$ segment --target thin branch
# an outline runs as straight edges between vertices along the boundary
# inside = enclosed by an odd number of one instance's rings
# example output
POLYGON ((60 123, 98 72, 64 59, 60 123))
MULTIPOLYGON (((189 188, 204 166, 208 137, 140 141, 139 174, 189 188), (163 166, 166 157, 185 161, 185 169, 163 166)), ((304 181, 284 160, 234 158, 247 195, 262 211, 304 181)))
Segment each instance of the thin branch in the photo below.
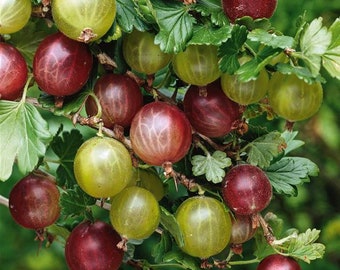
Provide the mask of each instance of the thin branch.
POLYGON ((110 211, 111 207, 111 204, 109 203, 104 202, 101 200, 97 200, 96 203, 96 205, 106 210, 110 211))
POLYGON ((0 205, 5 205, 3 206, 9 207, 9 202, 8 198, 4 197, 5 196, 0 195, 0 205))

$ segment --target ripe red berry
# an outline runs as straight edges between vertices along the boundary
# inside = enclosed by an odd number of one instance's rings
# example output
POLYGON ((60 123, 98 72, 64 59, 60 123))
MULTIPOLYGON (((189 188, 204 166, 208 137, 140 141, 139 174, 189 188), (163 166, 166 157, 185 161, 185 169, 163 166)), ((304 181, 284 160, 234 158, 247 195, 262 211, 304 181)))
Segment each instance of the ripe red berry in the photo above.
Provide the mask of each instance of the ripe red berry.
POLYGON ((26 228, 37 230, 42 229, 54 223, 58 218, 60 214, 59 200, 60 194, 55 182, 49 177, 41 173, 32 173, 19 181, 13 188, 10 193, 9 200, 9 209, 12 216, 17 223, 26 228))
POLYGON ((219 137, 224 136, 230 132, 236 120, 240 119, 241 114, 239 105, 228 98, 224 93, 221 87, 219 79, 203 88, 193 85, 190 86, 185 95, 184 100, 184 111, 194 129, 198 132, 208 137, 219 137))
POLYGON ((40 44, 34 56, 33 65, 33 71, 34 77, 39 87, 45 92, 51 95, 58 96, 66 96, 71 95, 79 91, 86 83, 89 77, 93 62, 92 55, 87 45, 71 39, 58 32, 57 33, 47 36, 40 44))
POLYGON ((184 157, 187 153, 190 147, 192 139, 191 136, 191 126, 189 121, 183 112, 176 106, 164 102, 156 101, 146 105, 136 114, 131 123, 130 136, 133 150, 145 163, 156 166, 160 166, 166 162, 175 163, 184 157))
MULTIPOLYGON (((94 88, 94 92, 100 103, 102 110, 102 115, 101 117, 104 123, 105 127, 113 128, 115 124, 125 127, 130 126, 133 117, 143 105, 143 97, 140 89, 137 83, 129 77, 125 75, 116 74, 110 73, 111 74, 106 74, 99 78, 96 83, 94 88)), ((86 103, 86 111, 89 116, 93 116, 97 114, 97 106, 93 98, 89 97, 86 103)))
POLYGON ((269 205, 272 195, 272 187, 268 178, 264 172, 258 167, 248 164, 244 164, 233 167, 225 177, 222 189, 223 197, 226 203, 234 213, 241 215, 251 215, 260 212, 269 205))
POLYGON ((273 14, 276 8, 277 0, 222 0, 223 10, 232 23, 237 19, 246 16, 248 16, 254 19, 261 18, 270 18, 273 14))
POLYGON ((4 42, 0 42, 0 99, 10 100, 14 100, 20 97, 28 76, 28 71, 26 63, 24 58, 18 50, 13 46, 4 42))
POLYGON ((257 270, 301 270, 301 268, 297 261, 290 257, 284 256, 280 254, 272 254, 263 259, 260 263, 257 268, 257 270))
POLYGON ((101 221, 97 221, 93 223, 86 221, 76 226, 72 231, 67 240, 65 248, 65 255, 67 264, 70 270, 118 270, 122 262, 124 253, 123 250, 118 248, 117 245, 121 240, 121 238, 117 232, 108 224, 101 221))

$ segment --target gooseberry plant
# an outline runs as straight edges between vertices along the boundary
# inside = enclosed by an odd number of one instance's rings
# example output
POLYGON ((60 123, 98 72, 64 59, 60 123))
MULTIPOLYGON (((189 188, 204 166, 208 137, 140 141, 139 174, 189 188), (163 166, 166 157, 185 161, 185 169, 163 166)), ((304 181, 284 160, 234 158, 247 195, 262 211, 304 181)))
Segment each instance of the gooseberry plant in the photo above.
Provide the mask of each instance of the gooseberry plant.
MULTIPOLYGON (((258 264, 269 256, 287 257, 290 261, 307 263, 323 257, 326 247, 318 241, 320 229, 307 227, 305 231, 284 230, 284 221, 271 210, 271 201, 281 196, 298 196, 297 188, 318 175, 319 167, 307 157, 294 156, 294 150, 304 146, 294 123, 312 117, 322 104, 325 75, 340 80, 340 17, 326 27, 321 17, 307 22, 304 13, 297 19, 295 36, 287 36, 271 24, 270 17, 275 10, 276 1, 270 1, 270 15, 266 10, 252 18, 253 10, 243 11, 247 16, 229 18, 224 8, 243 1, 196 0, 139 0, 73 1, 51 0, 13 1, 1 2, 25 2, 25 12, 32 13, 28 21, 20 21, 18 12, 16 28, 9 27, 5 22, 13 22, 11 9, 23 12, 12 5, 0 4, 8 11, 0 13, 0 48, 13 47, 21 54, 27 65, 27 69, 14 64, 9 72, 1 60, 11 58, 14 51, 0 50, 0 83, 10 79, 11 86, 0 90, 0 181, 12 179, 14 168, 27 178, 42 173, 58 187, 58 202, 33 191, 39 189, 39 181, 27 189, 25 211, 20 209, 20 194, 9 200, 0 194, 1 204, 16 208, 16 220, 27 222, 26 214, 31 211, 42 214, 41 220, 53 209, 59 209, 50 224, 29 227, 38 233, 40 241, 58 239, 65 244, 67 264, 72 269, 117 269, 129 266, 138 269, 171 268, 190 269, 231 268, 236 265, 258 264), (148 259, 137 258, 134 253, 135 247, 146 243, 151 235, 157 235, 159 241, 153 248, 148 259), (89 237, 73 250, 74 240, 77 244, 80 230, 89 237), (270 125, 274 119, 286 120, 284 128, 270 125), (95 208, 107 209, 106 217, 96 215, 95 208), (90 244, 102 246, 101 254, 88 248, 90 244), (30 205, 37 206, 40 199, 45 209, 29 209, 30 205), (26 83, 16 82, 25 75, 26 83), (252 251, 241 248, 249 243, 252 251), (99 236, 104 231, 109 237, 99 236), (88 261, 89 256, 97 259, 88 261)), ((262 262, 258 269, 272 269, 265 266, 262 262)))

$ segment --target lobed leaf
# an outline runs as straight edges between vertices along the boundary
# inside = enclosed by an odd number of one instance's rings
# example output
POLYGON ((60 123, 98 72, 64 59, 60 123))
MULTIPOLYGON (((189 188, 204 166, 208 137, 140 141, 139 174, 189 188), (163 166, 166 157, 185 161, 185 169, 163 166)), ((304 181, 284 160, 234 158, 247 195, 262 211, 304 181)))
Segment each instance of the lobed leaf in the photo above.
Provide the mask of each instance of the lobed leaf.
POLYGON ((319 172, 318 166, 307 158, 299 157, 283 157, 283 158, 269 166, 265 171, 270 180, 273 187, 276 192, 281 194, 292 195, 294 196, 297 195, 296 186, 308 181, 310 176, 317 176, 319 172))
POLYGON ((285 147, 285 141, 279 132, 271 132, 256 139, 245 146, 240 152, 246 152, 248 156, 247 162, 253 165, 263 168, 269 167, 272 160, 282 152, 285 147))
POLYGON ((201 0, 197 2, 197 3, 194 7, 195 10, 199 12, 203 16, 210 16, 210 19, 212 23, 216 25, 221 26, 229 25, 229 22, 222 8, 220 0, 201 0))
POLYGON ((300 37, 300 43, 301 53, 293 53, 293 55, 297 57, 302 59, 310 70, 312 75, 316 77, 319 73, 321 66, 321 55, 325 54, 331 42, 332 36, 325 26, 322 25, 322 18, 320 17, 313 20, 310 24, 306 24, 305 28, 300 37))
POLYGON ((316 55, 319 56, 323 55, 326 51, 331 42, 331 35, 328 31, 326 27, 322 25, 322 17, 314 19, 309 25, 308 23, 306 27, 300 38, 300 46, 303 53, 308 56, 316 55))
POLYGON ((219 66, 220 70, 225 73, 232 74, 240 67, 238 60, 238 54, 241 48, 247 40, 247 36, 248 32, 245 26, 234 25, 231 32, 231 37, 219 47, 218 56, 220 57, 219 66))
POLYGON ((309 264, 311 260, 319 259, 322 258, 325 252, 325 246, 320 243, 314 243, 319 238, 320 234, 320 230, 312 229, 307 229, 307 231, 303 233, 298 234, 294 233, 292 236, 286 237, 286 241, 284 241, 278 245, 275 245, 276 248, 284 250, 284 254, 304 261, 309 264))
POLYGON ((261 70, 265 69, 265 66, 270 63, 270 62, 274 57, 278 55, 281 50, 277 48, 274 48, 266 46, 257 53, 255 57, 251 60, 242 65, 242 66, 234 73, 238 75, 238 79, 241 81, 246 82, 248 81, 257 79, 258 76, 261 70))
POLYGON ((232 165, 231 159, 227 156, 225 152, 219 151, 215 151, 212 155, 208 154, 207 156, 197 155, 193 156, 191 162, 193 166, 192 171, 195 176, 205 175, 206 179, 211 182, 215 183, 219 183, 223 181, 225 174, 224 168, 228 167, 232 165))
POLYGON ((299 78, 310 84, 316 82, 314 81, 324 82, 324 79, 319 75, 315 77, 307 67, 295 66, 290 65, 292 64, 286 63, 280 63, 276 65, 277 71, 283 74, 294 74, 299 78))
POLYGON ((207 24, 203 25, 195 26, 193 32, 193 36, 188 43, 189 44, 193 44, 198 45, 202 44, 209 45, 213 45, 218 46, 230 38, 231 34, 231 27, 228 25, 218 28, 219 27, 214 27, 210 24, 207 24))
POLYGON ((322 63, 324 67, 327 71, 332 77, 340 80, 340 26, 340 18, 339 18, 334 21, 334 23, 330 26, 329 31, 331 33, 332 37, 331 43, 326 52, 322 57, 322 63))
POLYGON ((193 24, 195 20, 189 13, 190 9, 185 5, 183 3, 174 1, 170 2, 162 0, 152 1, 155 13, 157 17, 156 19, 159 29, 159 31, 155 38, 155 43, 160 45, 161 50, 167 53, 177 53, 182 51, 186 48, 186 44, 192 36, 193 32, 193 24))
POLYGON ((133 0, 135 6, 135 10, 140 17, 148 24, 155 24, 156 22, 156 16, 152 5, 151 0, 133 0))
POLYGON ((286 155, 292 151, 304 145, 305 143, 301 140, 297 140, 294 138, 298 135, 298 131, 291 131, 285 130, 281 135, 284 139, 286 143, 285 154, 286 155))
POLYGON ((116 14, 117 22, 124 32, 132 32, 133 28, 135 28, 140 31, 147 29, 146 25, 145 24, 142 19, 138 16, 137 15, 135 8, 135 4, 134 4, 133 0, 118 0, 116 1, 117 7, 117 16, 116 14))
POLYGON ((255 29, 248 34, 248 38, 253 41, 262 43, 262 44, 275 48, 279 48, 284 49, 293 47, 295 42, 293 37, 287 36, 280 35, 282 36, 280 36, 273 33, 269 33, 266 31, 262 29, 255 29))
POLYGON ((72 187, 76 183, 74 174, 73 169, 73 164, 74 158, 78 149, 84 141, 82 135, 79 130, 73 129, 69 132, 63 132, 61 135, 57 134, 53 139, 51 143, 51 148, 54 152, 59 158, 59 165, 57 169, 57 180, 59 185, 62 186, 66 185, 68 187, 72 187))
POLYGON ((4 181, 8 179, 11 175, 14 162, 16 161, 19 169, 21 173, 26 174, 35 168, 40 158, 44 156, 46 151, 47 145, 51 141, 52 136, 48 128, 48 124, 42 117, 37 109, 31 104, 23 102, 17 102, 0 100, 0 147, 6 154, 0 155, 0 180, 4 181))
POLYGON ((96 199, 88 195, 77 185, 76 185, 72 188, 74 189, 69 189, 62 193, 61 194, 60 200, 60 204, 62 211, 62 215, 66 216, 87 215, 84 213, 88 211, 88 207, 95 204, 96 203, 96 199))

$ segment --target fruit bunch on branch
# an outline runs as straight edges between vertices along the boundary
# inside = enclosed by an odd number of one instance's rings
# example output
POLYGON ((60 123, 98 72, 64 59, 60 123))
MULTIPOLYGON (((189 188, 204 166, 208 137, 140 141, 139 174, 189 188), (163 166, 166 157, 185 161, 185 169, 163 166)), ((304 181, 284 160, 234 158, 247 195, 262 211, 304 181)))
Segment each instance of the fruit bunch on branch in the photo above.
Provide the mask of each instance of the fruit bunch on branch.
POLYGON ((181 1, 149 0, 53 1, 29 0, 2 0, 0 6, 0 57, 0 149, 6 154, 0 156, 0 180, 16 182, 8 198, 0 197, 1 204, 7 206, 14 220, 20 225, 36 232, 38 240, 53 244, 55 238, 63 242, 66 263, 71 270, 123 269, 128 266, 138 269, 170 268, 193 269, 227 269, 237 265, 258 264, 257 270, 301 269, 300 264, 323 258, 325 246, 318 241, 320 230, 308 227, 304 232, 282 228, 283 221, 271 206, 278 197, 297 196, 297 187, 318 176, 319 167, 307 157, 295 156, 296 150, 304 145, 295 124, 312 118, 322 106, 325 76, 340 79, 338 64, 340 46, 337 34, 340 30, 339 17, 329 26, 324 25, 321 17, 308 22, 303 14, 297 19, 295 36, 285 35, 271 23, 271 17, 277 10, 277 0, 222 0, 181 1), (153 236, 159 241, 150 252, 150 259, 140 259, 135 253, 136 247, 146 245, 153 236), (96 215, 98 207, 107 210, 104 218, 96 215), (24 176, 13 180, 14 169, 24 176), (287 123, 283 127, 277 124, 281 119, 287 123))

